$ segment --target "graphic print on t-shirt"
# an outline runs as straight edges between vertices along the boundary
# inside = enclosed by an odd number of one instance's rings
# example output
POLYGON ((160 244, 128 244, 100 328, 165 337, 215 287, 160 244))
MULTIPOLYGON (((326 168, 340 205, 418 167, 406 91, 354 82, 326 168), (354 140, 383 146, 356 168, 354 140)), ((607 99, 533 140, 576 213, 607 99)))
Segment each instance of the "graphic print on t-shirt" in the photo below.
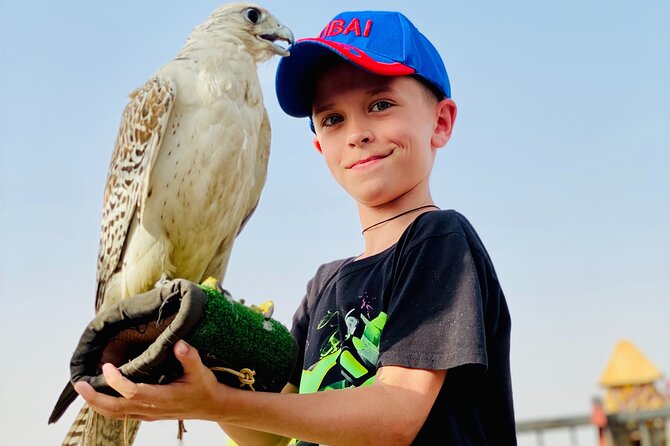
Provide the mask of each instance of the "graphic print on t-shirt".
POLYGON ((382 311, 375 317, 370 320, 369 313, 370 307, 366 305, 366 299, 362 296, 360 308, 351 309, 343 316, 337 311, 328 312, 318 323, 317 330, 326 332, 321 339, 325 339, 319 350, 319 360, 303 371, 300 383, 300 393, 311 393, 328 389, 337 389, 371 384, 374 379, 379 352, 379 347, 381 335, 386 322, 386 313, 382 311))

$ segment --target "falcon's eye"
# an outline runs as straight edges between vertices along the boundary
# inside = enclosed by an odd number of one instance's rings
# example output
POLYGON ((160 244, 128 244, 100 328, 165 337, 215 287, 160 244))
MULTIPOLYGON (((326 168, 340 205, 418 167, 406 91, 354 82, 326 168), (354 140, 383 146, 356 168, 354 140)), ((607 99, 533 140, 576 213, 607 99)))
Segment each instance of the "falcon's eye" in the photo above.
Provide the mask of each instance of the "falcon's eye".
POLYGON ((261 14, 259 10, 255 8, 250 8, 246 10, 246 17, 250 22, 254 24, 258 23, 259 20, 261 16, 261 14))

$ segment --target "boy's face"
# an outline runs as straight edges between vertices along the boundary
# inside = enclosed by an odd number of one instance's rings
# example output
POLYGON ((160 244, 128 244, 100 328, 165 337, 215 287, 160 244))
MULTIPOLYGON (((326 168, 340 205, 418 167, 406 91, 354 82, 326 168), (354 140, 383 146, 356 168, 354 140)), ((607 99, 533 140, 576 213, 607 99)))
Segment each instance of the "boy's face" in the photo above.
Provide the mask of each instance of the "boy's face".
POLYGON ((408 76, 394 77, 375 75, 359 69, 348 63, 341 63, 322 74, 317 81, 312 113, 316 136, 315 145, 323 154, 330 171, 339 184, 360 204, 372 207, 388 204, 408 194, 429 194, 429 178, 437 149, 445 145, 451 133, 451 127, 455 113, 455 105, 448 99, 438 102, 420 82, 408 76))

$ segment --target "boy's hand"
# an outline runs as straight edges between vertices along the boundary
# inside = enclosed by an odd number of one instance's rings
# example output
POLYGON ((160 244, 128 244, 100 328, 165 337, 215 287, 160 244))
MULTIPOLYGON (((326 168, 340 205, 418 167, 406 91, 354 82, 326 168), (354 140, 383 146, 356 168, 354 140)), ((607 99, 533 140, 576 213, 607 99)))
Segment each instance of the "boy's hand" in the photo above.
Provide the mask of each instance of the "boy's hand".
POLYGON ((104 416, 120 419, 128 418, 148 421, 170 419, 200 419, 215 420, 216 395, 224 389, 225 385, 219 384, 212 372, 202 364, 197 350, 183 341, 178 341, 173 351, 185 370, 183 376, 170 384, 158 385, 135 383, 124 377, 114 365, 108 364, 103 365, 103 373, 109 385, 123 396, 115 397, 96 392, 92 386, 85 382, 77 382, 74 387, 92 408, 104 416))

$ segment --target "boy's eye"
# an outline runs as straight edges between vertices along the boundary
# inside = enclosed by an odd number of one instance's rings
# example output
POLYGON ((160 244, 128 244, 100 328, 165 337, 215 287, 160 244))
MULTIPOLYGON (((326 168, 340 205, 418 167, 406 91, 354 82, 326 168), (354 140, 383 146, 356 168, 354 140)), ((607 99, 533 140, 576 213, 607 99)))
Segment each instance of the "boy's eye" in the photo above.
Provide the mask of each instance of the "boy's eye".
POLYGON ((322 126, 326 127, 335 125, 343 120, 342 116, 338 115, 329 115, 322 120, 322 126))
POLYGON ((385 100, 381 100, 374 103, 371 108, 371 111, 382 111, 387 109, 393 106, 394 105, 390 102, 385 100))

